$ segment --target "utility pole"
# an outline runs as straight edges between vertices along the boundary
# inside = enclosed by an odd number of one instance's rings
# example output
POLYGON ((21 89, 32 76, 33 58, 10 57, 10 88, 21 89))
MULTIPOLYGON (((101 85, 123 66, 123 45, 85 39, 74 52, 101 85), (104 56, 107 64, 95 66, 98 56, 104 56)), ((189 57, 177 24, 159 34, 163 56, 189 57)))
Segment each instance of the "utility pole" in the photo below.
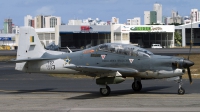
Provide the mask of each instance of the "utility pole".
POLYGON ((193 30, 192 26, 193 20, 193 16, 191 12, 191 37, 190 44, 193 45, 193 30))

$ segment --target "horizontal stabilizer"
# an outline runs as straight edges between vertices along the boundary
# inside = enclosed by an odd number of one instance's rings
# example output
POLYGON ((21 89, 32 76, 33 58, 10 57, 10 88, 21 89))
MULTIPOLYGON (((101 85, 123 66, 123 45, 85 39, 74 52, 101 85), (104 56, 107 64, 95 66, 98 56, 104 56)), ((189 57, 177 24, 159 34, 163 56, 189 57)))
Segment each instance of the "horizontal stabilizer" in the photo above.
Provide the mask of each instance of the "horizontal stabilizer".
POLYGON ((53 59, 51 58, 30 58, 26 59, 19 59, 15 60, 15 59, 8 61, 11 62, 24 62, 31 61, 35 61, 48 60, 53 59))

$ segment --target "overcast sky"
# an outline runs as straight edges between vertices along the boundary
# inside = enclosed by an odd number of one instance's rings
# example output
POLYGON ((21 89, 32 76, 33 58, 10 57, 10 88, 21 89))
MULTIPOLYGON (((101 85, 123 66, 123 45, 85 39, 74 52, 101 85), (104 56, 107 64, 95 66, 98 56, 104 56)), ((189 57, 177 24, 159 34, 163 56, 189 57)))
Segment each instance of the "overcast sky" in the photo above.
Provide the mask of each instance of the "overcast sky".
POLYGON ((143 24, 144 12, 144 11, 148 11, 153 10, 153 4, 157 2, 161 4, 162 4, 163 10, 163 16, 171 16, 171 11, 172 9, 178 11, 179 15, 184 16, 186 16, 190 14, 191 9, 195 8, 200 9, 200 0, 1 0, 0 3, 1 4, 0 9, 0 29, 4 28, 3 27, 3 23, 5 18, 9 18, 13 19, 13 22, 15 25, 22 26, 24 25, 24 16, 29 15, 33 16, 44 14, 42 15, 47 15, 60 16, 62 20, 62 22, 67 23, 69 19, 85 19, 89 17, 93 19, 98 18, 103 21, 107 21, 111 20, 111 17, 115 17, 119 18, 120 23, 125 23, 127 18, 128 19, 136 17, 141 17, 143 24))

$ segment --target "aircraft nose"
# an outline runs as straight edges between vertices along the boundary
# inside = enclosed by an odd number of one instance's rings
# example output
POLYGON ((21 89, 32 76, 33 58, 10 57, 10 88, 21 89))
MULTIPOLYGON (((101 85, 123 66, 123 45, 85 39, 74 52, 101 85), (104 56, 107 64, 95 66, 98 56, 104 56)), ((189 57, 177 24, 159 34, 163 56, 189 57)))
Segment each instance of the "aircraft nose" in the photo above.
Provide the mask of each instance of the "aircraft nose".
POLYGON ((190 61, 191 60, 184 59, 183 63, 183 67, 186 68, 190 67, 194 65, 194 62, 190 61))

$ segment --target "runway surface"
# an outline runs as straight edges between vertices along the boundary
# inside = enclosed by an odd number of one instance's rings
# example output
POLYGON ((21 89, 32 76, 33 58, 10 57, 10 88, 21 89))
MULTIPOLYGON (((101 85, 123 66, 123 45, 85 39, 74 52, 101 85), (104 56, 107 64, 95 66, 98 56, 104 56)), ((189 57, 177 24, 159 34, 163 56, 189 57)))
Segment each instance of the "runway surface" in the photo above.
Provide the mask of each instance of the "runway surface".
POLYGON ((173 81, 169 82, 165 80, 150 80, 142 81, 143 87, 142 91, 138 93, 131 90, 132 79, 128 79, 123 83, 110 86, 112 90, 110 96, 106 97, 102 97, 99 92, 99 86, 95 84, 95 80, 91 79, 72 79, 51 77, 51 76, 44 74, 30 74, 17 71, 14 70, 14 64, 10 63, 0 62, 0 111, 19 112, 34 111, 45 111, 52 112, 56 111, 61 112, 77 112, 81 111, 85 112, 100 111, 98 112, 119 111, 136 111, 150 112, 171 111, 183 111, 187 112, 192 111, 200 111, 200 80, 196 79, 192 85, 190 85, 188 80, 183 80, 184 85, 183 86, 186 91, 186 95, 177 95, 178 84, 173 81))
MULTIPOLYGON (((147 50, 148 50, 154 53, 154 54, 165 55, 171 55, 184 54, 188 54, 189 52, 189 48, 169 48, 155 49, 147 48, 147 50)), ((0 56, 8 56, 6 55, 14 56, 18 53, 17 52, 16 50, 0 50, 0 56)), ((191 53, 194 54, 200 54, 200 48, 192 48, 191 53)), ((68 52, 68 51, 67 49, 63 49, 60 51, 68 52)), ((79 51, 76 49, 72 50, 74 49, 71 50, 74 51, 79 51)))

